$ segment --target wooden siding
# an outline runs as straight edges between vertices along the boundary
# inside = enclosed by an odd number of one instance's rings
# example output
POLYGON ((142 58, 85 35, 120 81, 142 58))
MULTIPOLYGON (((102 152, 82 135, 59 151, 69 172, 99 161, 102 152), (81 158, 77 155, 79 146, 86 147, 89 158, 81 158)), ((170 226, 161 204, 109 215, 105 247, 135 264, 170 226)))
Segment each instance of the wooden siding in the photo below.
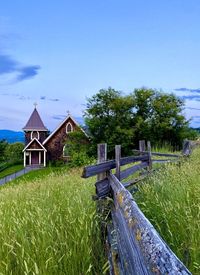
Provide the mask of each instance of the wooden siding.
POLYGON ((27 146, 29 147, 25 149, 27 150, 38 149, 44 150, 39 144, 37 141, 33 141, 30 145, 31 146, 27 146))
POLYGON ((68 136, 68 135, 66 132, 66 125, 70 122, 73 128, 73 130, 77 129, 77 125, 75 124, 71 118, 69 118, 52 136, 47 142, 45 145, 44 145, 47 150, 47 160, 53 161, 61 159, 65 159, 63 157, 63 148, 67 140, 68 136))
MULTIPOLYGON (((48 133, 47 132, 43 132, 39 131, 39 139, 40 143, 44 143, 43 142, 47 137, 48 133)), ((31 132, 33 131, 28 131, 26 132, 25 133, 25 144, 26 146, 29 142, 30 144, 31 138, 31 132)), ((32 136, 35 137, 35 136, 36 135, 32 136)), ((36 137, 37 139, 37 134, 36 137)))

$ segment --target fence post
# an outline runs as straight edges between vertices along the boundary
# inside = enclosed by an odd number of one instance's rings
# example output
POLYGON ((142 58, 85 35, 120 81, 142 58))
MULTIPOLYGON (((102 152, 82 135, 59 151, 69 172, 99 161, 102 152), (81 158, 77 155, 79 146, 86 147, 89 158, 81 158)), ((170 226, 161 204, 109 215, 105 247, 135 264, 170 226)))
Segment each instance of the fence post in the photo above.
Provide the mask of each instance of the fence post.
POLYGON ((191 142, 189 140, 185 139, 183 142, 183 155, 185 156, 189 156, 191 153, 191 142))
POLYGON ((149 172, 152 168, 152 158, 151 149, 151 145, 150 141, 147 141, 147 145, 148 157, 149 157, 148 161, 149 167, 149 172))
POLYGON ((116 176, 120 182, 120 166, 121 152, 121 145, 115 145, 115 154, 116 168, 116 176))
POLYGON ((139 143, 139 148, 140 152, 145 151, 146 147, 145 144, 145 140, 140 140, 139 143))
MULTIPOLYGON (((104 162, 107 161, 107 144, 105 143, 103 144, 98 144, 97 151, 97 158, 98 156, 97 163, 99 164, 104 162)), ((107 176, 105 172, 104 173, 98 174, 97 177, 97 181, 103 180, 107 176)))

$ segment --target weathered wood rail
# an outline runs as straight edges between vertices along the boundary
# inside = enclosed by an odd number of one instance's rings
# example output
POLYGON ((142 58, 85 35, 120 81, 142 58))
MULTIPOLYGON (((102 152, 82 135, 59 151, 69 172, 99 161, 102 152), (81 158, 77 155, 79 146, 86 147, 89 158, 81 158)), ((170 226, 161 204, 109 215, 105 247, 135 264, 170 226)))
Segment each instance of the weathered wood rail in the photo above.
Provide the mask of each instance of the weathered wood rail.
MULTIPOLYGON (((107 233, 108 255, 110 266, 110 274, 137 274, 135 275, 166 274, 174 275, 181 274, 191 274, 190 272, 171 250, 142 212, 134 200, 131 194, 126 187, 139 181, 144 176, 132 180, 131 184, 119 182, 137 171, 147 170, 149 174, 153 161, 152 156, 162 156, 176 158, 178 161, 183 155, 157 153, 151 152, 150 143, 148 143, 148 151, 145 151, 144 142, 140 142, 140 156, 134 156, 121 158, 121 146, 117 145, 115 149, 116 160, 107 161, 107 148, 105 143, 98 146, 98 155, 99 157, 98 164, 90 166, 84 168, 83 173, 83 178, 98 175, 98 179, 96 183, 96 200, 104 201, 106 197, 111 197, 113 202, 110 206, 111 219, 107 221, 107 233), (121 166, 131 163, 135 164, 127 169, 121 171, 121 166), (114 175, 112 169, 116 169, 114 175)), ((188 156, 191 152, 191 143, 185 142, 183 150, 183 154, 188 156)))

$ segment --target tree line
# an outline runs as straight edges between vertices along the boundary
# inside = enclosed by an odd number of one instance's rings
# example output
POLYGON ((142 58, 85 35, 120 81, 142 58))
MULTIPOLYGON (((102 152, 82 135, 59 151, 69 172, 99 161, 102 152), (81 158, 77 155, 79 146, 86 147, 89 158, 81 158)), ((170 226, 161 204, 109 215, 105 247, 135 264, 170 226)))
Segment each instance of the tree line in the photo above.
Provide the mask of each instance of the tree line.
MULTIPOLYGON (((87 130, 90 137, 90 143, 86 151, 90 155, 96 155, 96 147, 98 143, 107 143, 110 155, 113 153, 115 144, 121 144, 123 149, 123 154, 131 154, 131 149, 138 147, 138 142, 143 139, 151 141, 152 146, 157 146, 170 145, 172 149, 180 149, 184 139, 195 139, 199 133, 189 127, 189 122, 183 114, 184 108, 184 101, 172 93, 168 94, 157 90, 144 88, 136 89, 133 92, 126 94, 111 88, 106 89, 102 89, 90 98, 87 98, 86 108, 84 112, 84 116, 87 130)), ((74 139, 73 145, 78 141, 81 145, 81 139, 74 139)))

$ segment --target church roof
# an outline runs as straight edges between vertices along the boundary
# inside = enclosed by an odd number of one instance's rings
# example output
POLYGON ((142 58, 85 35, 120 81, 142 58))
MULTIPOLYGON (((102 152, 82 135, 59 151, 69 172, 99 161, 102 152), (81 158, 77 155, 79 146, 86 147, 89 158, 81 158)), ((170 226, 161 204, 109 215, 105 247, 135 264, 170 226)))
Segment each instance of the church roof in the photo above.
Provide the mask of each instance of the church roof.
POLYGON ((44 125, 40 116, 36 108, 36 106, 30 117, 27 123, 24 127, 23 130, 26 131, 48 131, 48 130, 44 125))

